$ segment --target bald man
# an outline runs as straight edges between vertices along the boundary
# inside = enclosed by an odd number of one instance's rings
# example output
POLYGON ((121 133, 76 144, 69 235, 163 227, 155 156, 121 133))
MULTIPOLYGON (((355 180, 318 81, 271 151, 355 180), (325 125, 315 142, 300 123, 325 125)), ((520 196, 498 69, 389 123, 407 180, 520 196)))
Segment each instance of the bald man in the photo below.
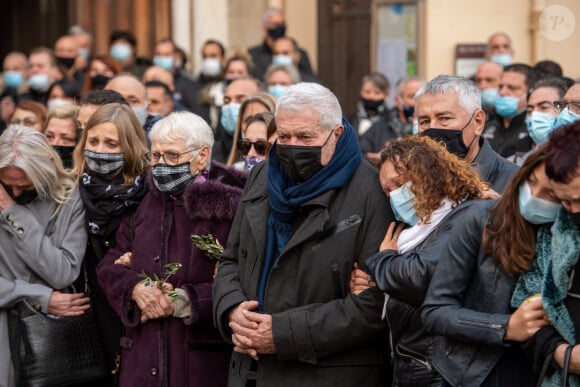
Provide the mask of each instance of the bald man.
POLYGON ((497 63, 488 61, 481 64, 478 68, 475 75, 475 86, 481 91, 482 101, 482 107, 487 114, 493 110, 494 102, 498 94, 498 89, 503 71, 503 67, 497 63))
POLYGON ((507 33, 503 32, 495 32, 488 40, 488 46, 486 54, 486 59, 499 64, 504 67, 508 66, 512 63, 514 51, 512 46, 512 42, 510 37, 507 33))
POLYGON ((160 118, 157 116, 148 115, 147 108, 146 88, 143 83, 138 80, 135 76, 127 73, 122 73, 109 81, 105 87, 105 90, 112 90, 118 92, 129 104, 136 115, 139 122, 143 127, 147 135, 153 124, 160 118))

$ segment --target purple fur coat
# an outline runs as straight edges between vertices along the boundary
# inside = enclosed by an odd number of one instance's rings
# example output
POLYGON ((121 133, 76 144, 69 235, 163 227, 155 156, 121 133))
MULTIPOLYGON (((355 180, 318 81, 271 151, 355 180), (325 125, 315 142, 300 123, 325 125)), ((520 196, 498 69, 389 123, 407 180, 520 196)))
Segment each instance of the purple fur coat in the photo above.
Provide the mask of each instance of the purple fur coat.
POLYGON ((193 182, 179 198, 173 198, 158 191, 150 179, 150 191, 139 206, 134 220, 134 239, 132 239, 131 223, 129 218, 118 229, 116 247, 110 250, 97 269, 98 280, 109 302, 120 316, 125 328, 125 333, 121 340, 122 349, 120 378, 122 386, 140 387, 155 386, 226 386, 227 368, 231 349, 221 338, 212 321, 212 290, 214 263, 192 244, 191 235, 212 233, 224 246, 241 196, 246 175, 213 162, 208 180, 202 183, 193 182), (155 273, 162 278, 165 263, 181 263, 182 267, 168 281, 176 288, 184 289, 190 298, 191 314, 189 318, 163 318, 140 323, 140 310, 131 298, 132 290, 142 278, 141 270, 152 277, 155 273), (131 268, 113 263, 117 258, 128 251, 132 252, 131 268))

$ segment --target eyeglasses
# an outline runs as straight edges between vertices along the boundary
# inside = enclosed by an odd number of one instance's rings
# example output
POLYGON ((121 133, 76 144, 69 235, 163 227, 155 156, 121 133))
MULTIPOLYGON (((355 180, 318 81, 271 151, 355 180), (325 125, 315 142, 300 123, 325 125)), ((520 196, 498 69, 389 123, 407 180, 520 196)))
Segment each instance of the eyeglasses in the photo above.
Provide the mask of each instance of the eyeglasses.
POLYGON ((31 126, 36 124, 37 123, 37 119, 34 117, 26 117, 22 119, 16 118, 11 119, 10 124, 14 124, 19 125, 21 124, 25 126, 31 126))
POLYGON ((163 153, 157 152, 149 152, 146 154, 147 158, 150 162, 158 163, 162 158, 166 164, 171 165, 177 165, 179 161, 180 156, 197 150, 200 148, 196 148, 180 153, 171 151, 167 151, 163 153))
POLYGON ((260 140, 253 142, 248 140, 244 139, 242 140, 238 140, 237 145, 240 151, 244 156, 248 155, 251 148, 253 146, 257 154, 261 155, 265 155, 269 147, 268 141, 264 140, 260 140))
POLYGON ((559 112, 563 111, 566 107, 569 107, 569 110, 575 113, 576 113, 580 114, 580 100, 576 100, 566 101, 562 100, 560 101, 554 101, 553 104, 556 110, 559 112))

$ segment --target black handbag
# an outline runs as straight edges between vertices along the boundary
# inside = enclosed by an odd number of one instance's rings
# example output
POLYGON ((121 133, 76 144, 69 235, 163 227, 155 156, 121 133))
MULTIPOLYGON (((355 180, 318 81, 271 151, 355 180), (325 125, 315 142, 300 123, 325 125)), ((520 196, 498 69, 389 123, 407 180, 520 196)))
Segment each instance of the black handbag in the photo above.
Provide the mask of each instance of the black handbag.
POLYGON ((90 381, 104 377, 107 373, 105 359, 100 343, 99 337, 93 317, 92 309, 87 310, 82 316, 72 317, 59 317, 48 315, 36 309, 27 300, 22 300, 7 312, 10 350, 16 376, 16 385, 24 387, 38 387, 59 386, 90 381))

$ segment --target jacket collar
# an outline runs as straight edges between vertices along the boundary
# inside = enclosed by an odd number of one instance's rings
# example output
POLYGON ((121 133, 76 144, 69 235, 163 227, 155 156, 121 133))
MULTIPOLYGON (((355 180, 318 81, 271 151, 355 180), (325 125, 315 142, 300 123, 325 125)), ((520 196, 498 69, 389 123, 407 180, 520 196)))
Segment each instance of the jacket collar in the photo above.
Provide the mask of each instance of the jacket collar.
POLYGON ((481 138, 480 146, 480 150, 478 154, 472 163, 473 167, 477 169, 481 177, 484 181, 489 182, 493 181, 493 176, 498 168, 499 158, 500 157, 492 148, 488 142, 483 138, 481 138))

